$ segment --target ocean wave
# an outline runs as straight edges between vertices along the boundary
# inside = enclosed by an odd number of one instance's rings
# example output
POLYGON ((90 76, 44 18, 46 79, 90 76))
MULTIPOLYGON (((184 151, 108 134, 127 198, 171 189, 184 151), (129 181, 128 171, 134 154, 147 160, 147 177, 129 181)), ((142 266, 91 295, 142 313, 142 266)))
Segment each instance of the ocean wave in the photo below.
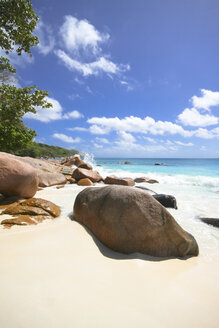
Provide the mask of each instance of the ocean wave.
POLYGON ((145 176, 152 179, 158 180, 160 184, 185 185, 190 186, 188 185, 197 186, 208 188, 215 192, 219 192, 219 178, 217 177, 203 176, 199 175, 195 176, 183 174, 170 174, 150 172, 144 173, 146 172, 134 172, 128 171, 128 168, 122 169, 120 165, 118 165, 118 168, 110 168, 102 166, 98 166, 95 161, 94 156, 89 154, 85 154, 84 160, 92 165, 94 169, 98 171, 101 175, 104 178, 109 175, 113 174, 117 176, 122 178, 129 177, 134 179, 138 177, 145 176))

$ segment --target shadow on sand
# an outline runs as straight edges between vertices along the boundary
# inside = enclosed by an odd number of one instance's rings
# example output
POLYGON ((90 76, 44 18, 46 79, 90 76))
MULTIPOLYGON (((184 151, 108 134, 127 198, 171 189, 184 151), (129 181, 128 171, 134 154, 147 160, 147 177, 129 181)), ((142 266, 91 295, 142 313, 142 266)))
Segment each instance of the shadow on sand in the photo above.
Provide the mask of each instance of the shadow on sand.
POLYGON ((94 242, 102 254, 106 257, 117 260, 121 260, 138 259, 146 261, 150 261, 157 262, 164 261, 172 259, 186 260, 193 256, 186 256, 182 258, 178 257, 156 257, 140 253, 136 253, 128 254, 120 253, 112 250, 100 242, 91 230, 79 222, 74 219, 73 213, 69 213, 68 217, 73 221, 74 221, 81 225, 87 232, 92 238, 94 242))

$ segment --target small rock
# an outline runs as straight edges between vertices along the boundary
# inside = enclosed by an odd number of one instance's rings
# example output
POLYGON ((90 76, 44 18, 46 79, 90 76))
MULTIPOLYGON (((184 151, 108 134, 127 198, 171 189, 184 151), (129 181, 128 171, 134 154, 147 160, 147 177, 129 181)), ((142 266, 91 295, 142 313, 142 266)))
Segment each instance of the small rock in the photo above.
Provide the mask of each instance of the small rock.
POLYGON ((153 179, 148 179, 146 182, 150 184, 160 183, 156 180, 154 179, 153 179))
POLYGON ((98 172, 85 169, 81 168, 77 168, 73 173, 72 177, 77 181, 78 181, 84 178, 88 178, 89 179, 93 182, 97 182, 101 180, 102 180, 102 178, 98 172))
POLYGON ((65 187, 65 185, 59 185, 61 186, 56 186, 56 189, 60 189, 65 187))
POLYGON ((82 163, 77 167, 82 168, 84 168, 88 170, 92 170, 93 168, 91 165, 82 161, 84 163, 82 163))
POLYGON ((136 178, 133 180, 137 183, 140 183, 147 182, 149 179, 145 177, 138 177, 140 178, 136 178))
POLYGON ((72 184, 76 183, 76 180, 73 178, 71 177, 67 179, 70 184, 72 184))
POLYGON ((128 163, 128 165, 132 163, 128 161, 126 161, 123 163, 127 165, 128 163))
POLYGON ((104 181, 105 184, 122 185, 129 186, 134 186, 135 184, 134 180, 130 178, 119 178, 113 175, 111 176, 107 176, 104 181))
POLYGON ((80 179, 77 184, 80 186, 89 186, 93 185, 93 183, 90 179, 86 178, 82 179, 80 179))

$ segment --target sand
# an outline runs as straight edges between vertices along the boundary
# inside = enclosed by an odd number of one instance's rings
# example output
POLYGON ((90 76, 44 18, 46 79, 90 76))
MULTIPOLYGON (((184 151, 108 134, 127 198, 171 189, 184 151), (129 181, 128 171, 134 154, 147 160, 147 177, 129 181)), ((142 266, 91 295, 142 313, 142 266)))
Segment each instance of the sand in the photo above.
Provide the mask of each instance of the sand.
POLYGON ((219 317, 218 307, 219 303, 219 254, 217 250, 209 248, 208 254, 200 248, 200 257, 183 260, 177 259, 161 260, 139 254, 134 254, 127 256, 111 251, 100 243, 82 226, 71 219, 72 208, 76 193, 84 188, 71 185, 67 185, 62 190, 51 187, 37 193, 36 197, 40 197, 51 200, 62 207, 62 214, 61 218, 34 226, 20 227, 14 227, 9 230, 1 228, 0 235, 0 326, 4 328, 17 328, 96 327, 191 327, 195 328, 218 327, 219 317))

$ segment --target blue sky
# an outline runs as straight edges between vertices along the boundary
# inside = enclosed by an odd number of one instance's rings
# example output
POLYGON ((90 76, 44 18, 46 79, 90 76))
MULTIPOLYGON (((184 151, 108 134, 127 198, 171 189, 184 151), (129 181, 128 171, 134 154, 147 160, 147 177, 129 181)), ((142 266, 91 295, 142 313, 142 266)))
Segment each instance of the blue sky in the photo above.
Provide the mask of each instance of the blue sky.
POLYGON ((19 85, 23 86, 36 84, 39 88, 49 90, 49 99, 54 105, 53 109, 37 109, 37 115, 27 114, 24 120, 25 124, 36 130, 38 134, 36 141, 76 149, 93 154, 98 157, 219 157, 219 61, 219 0, 79 0, 33 0, 33 6, 40 19, 36 31, 40 41, 39 46, 32 48, 33 57, 23 56, 19 58, 13 55, 13 61, 17 68, 19 85))

